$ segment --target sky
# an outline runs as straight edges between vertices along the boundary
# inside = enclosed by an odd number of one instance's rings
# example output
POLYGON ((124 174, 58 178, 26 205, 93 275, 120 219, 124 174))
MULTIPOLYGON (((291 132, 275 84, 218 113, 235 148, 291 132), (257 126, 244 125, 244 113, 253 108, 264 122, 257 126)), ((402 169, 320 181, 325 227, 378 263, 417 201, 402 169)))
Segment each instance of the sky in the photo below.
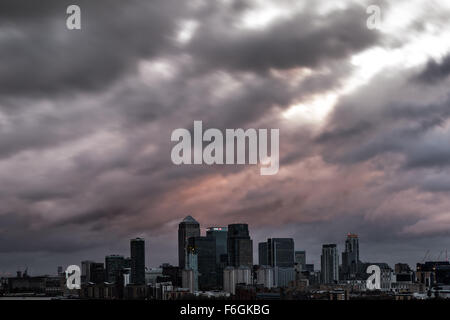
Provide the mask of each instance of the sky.
POLYGON ((257 243, 272 237, 293 237, 296 249, 307 251, 307 261, 319 269, 322 243, 336 243, 341 253, 347 232, 357 233, 360 238, 360 258, 366 262, 408 263, 413 266, 428 254, 427 259, 443 258, 450 245, 450 3, 445 0, 349 1, 297 0, 173 0, 43 1, 1 0, 0 5, 0 277, 28 267, 30 274, 55 273, 58 265, 80 264, 80 260, 104 261, 105 254, 129 254, 129 239, 139 236, 146 239, 146 266, 155 268, 165 261, 177 265, 177 223, 190 214, 205 227, 248 222, 257 261, 257 243), (171 132, 179 127, 192 130, 195 119, 203 122, 204 128, 278 128, 280 132, 280 169, 276 175, 261 176, 256 165, 174 165, 171 160, 171 132), (71 3, 81 7, 81 30, 66 29, 67 8, 71 3), (367 28, 368 5, 378 5, 382 12, 378 29, 367 28))

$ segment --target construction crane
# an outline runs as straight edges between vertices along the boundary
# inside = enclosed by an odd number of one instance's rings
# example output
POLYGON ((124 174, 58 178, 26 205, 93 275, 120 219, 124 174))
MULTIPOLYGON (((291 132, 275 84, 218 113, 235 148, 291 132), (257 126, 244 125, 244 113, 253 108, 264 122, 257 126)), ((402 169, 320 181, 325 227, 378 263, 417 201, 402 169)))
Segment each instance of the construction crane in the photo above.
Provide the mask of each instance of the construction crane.
POLYGON ((426 253, 421 262, 422 263, 424 263, 430 252, 429 248, 426 253))

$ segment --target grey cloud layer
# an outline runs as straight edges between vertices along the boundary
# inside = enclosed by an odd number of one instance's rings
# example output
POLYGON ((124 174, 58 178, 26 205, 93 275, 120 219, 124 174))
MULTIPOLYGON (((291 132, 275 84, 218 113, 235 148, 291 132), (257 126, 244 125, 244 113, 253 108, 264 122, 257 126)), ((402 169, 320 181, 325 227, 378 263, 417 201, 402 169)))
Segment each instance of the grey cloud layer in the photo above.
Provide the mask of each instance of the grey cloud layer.
MULTIPOLYGON (((179 1, 135 1, 80 1, 83 23, 81 32, 65 30, 65 1, 2 1, 0 8, 0 217, 0 256, 6 265, 0 267, 12 271, 18 263, 27 264, 36 256, 46 255, 45 268, 65 262, 67 250, 80 257, 87 251, 96 259, 122 249, 130 236, 144 235, 158 249, 151 252, 152 265, 175 257, 176 222, 189 212, 205 225, 247 221, 258 235, 272 228, 282 237, 287 226, 294 224, 317 241, 334 241, 314 231, 318 228, 335 226, 335 234, 361 231, 370 246, 381 241, 376 237, 386 231, 392 241, 421 240, 423 226, 435 225, 434 218, 447 214, 447 193, 448 132, 442 131, 448 118, 448 58, 440 62, 431 62, 421 70, 388 70, 363 88, 341 99, 324 126, 319 132, 312 126, 286 122, 279 117, 290 105, 339 87, 352 72, 351 56, 370 47, 391 42, 365 27, 365 6, 355 5, 319 18, 313 5, 289 18, 280 19, 262 29, 240 29, 235 26, 239 18, 255 4, 249 1, 209 2, 198 8, 179 1), (203 120, 205 126, 218 128, 281 127, 281 164, 287 171, 270 180, 260 177, 252 167, 175 167, 170 160, 170 133, 177 127, 191 128, 194 120, 203 120), (191 41, 184 45, 175 40, 181 21, 195 19, 199 26, 191 41), (313 74, 295 83, 291 80, 300 68, 309 68, 313 74)), ((298 244, 313 247, 308 240, 296 234, 298 244)), ((449 234, 441 230, 439 236, 449 234)))

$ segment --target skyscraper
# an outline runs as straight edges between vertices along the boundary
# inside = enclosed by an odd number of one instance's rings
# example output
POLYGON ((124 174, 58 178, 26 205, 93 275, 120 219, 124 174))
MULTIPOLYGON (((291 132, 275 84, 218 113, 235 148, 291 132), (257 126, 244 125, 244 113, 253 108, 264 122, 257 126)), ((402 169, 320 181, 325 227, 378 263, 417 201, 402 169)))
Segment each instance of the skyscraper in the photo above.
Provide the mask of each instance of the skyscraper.
POLYGON ((216 252, 216 266, 217 284, 220 288, 223 284, 223 271, 227 263, 222 263, 223 259, 227 257, 227 241, 228 227, 209 227, 206 233, 207 237, 213 238, 215 240, 216 252))
POLYGON ((321 263, 321 280, 323 284, 331 284, 337 282, 339 279, 339 258, 336 244, 324 244, 322 248, 321 263))
POLYGON ((253 267, 253 243, 249 235, 248 224, 230 224, 228 227, 227 250, 228 252, 228 262, 229 266, 239 267, 244 266, 253 267))
POLYGON ((227 254, 227 240, 228 228, 226 227, 211 227, 207 229, 206 234, 207 237, 210 237, 215 239, 216 249, 216 263, 219 264, 220 262, 220 256, 224 254, 227 254))
POLYGON ((180 270, 185 268, 185 264, 187 252, 186 250, 188 241, 190 237, 200 236, 200 226, 198 222, 191 216, 187 216, 179 225, 178 234, 178 257, 180 270))
POLYGON ((145 243, 144 239, 140 238, 130 239, 131 263, 131 274, 130 281, 132 284, 136 284, 140 285, 145 284, 145 243))
POLYGON ((295 263, 300 266, 302 271, 306 271, 306 252, 304 251, 295 251, 295 263))
POLYGON ((266 242, 262 242, 258 244, 258 255, 259 265, 262 266, 269 266, 270 264, 268 258, 268 243, 266 242))
POLYGON ((269 265, 275 267, 290 268, 294 266, 294 242, 292 238, 273 238, 267 240, 267 242, 260 243, 258 247, 259 251, 259 259, 260 265, 269 265))
POLYGON ((124 257, 120 255, 109 255, 105 257, 105 262, 106 280, 107 282, 114 283, 117 281, 121 274, 121 272, 124 267, 124 257))
POLYGON ((349 233, 345 242, 345 250, 342 254, 342 272, 345 279, 352 279, 356 277, 360 270, 359 251, 359 242, 358 235, 349 233))
POLYGON ((216 262, 216 243, 214 237, 203 237, 200 236, 196 237, 192 237, 188 239, 188 251, 193 250, 197 255, 198 275, 198 286, 200 290, 209 290, 214 289, 217 285, 216 262))

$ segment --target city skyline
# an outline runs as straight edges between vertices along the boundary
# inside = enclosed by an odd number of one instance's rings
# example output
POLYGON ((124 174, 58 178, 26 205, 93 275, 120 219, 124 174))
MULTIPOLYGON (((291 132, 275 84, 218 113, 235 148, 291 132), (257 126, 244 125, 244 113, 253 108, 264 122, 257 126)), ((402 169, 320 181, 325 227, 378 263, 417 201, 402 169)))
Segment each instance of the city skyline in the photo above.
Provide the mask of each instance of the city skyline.
MULTIPOLYGON (((360 260, 415 264, 428 253, 435 258, 450 246, 450 43, 450 2, 445 0, 301 0, 200 0, 190 1, 168 0, 75 0, 1 0, 0 11, 0 273, 14 273, 19 268, 37 274, 53 272, 58 265, 78 264, 85 259, 102 261, 107 254, 127 254, 130 239, 144 237, 146 266, 156 266, 165 262, 178 265, 176 226, 189 213, 204 227, 248 222, 253 242, 253 262, 257 262, 258 243, 274 238, 294 238, 297 250, 306 250, 309 263, 319 266, 322 244, 337 243, 340 254, 344 249, 345 235, 351 231, 360 235, 360 260), (279 170, 271 176, 261 175, 261 164, 200 165, 174 164, 170 154, 176 144, 170 137, 180 127, 193 133, 200 120, 204 131, 214 128, 225 134, 227 129, 279 130, 279 170), (80 9, 80 29, 68 28, 68 6, 76 4, 80 9), (381 20, 374 24, 368 9, 376 7, 381 11, 381 20)), ((193 146, 192 154, 204 149, 193 146)))
MULTIPOLYGON (((296 252, 305 252, 306 256, 306 264, 314 264, 314 270, 321 271, 321 257, 324 253, 324 247, 335 246, 338 262, 338 266, 343 266, 343 259, 349 239, 354 238, 360 240, 359 234, 350 232, 343 236, 341 240, 317 245, 320 249, 318 254, 319 260, 311 259, 311 256, 315 256, 296 243, 295 239, 286 237, 280 235, 277 237, 267 238, 260 242, 255 242, 252 236, 251 227, 249 225, 249 231, 250 239, 253 240, 253 265, 261 265, 260 260, 261 249, 260 246, 262 243, 267 244, 267 241, 274 241, 293 240, 294 247, 292 249, 293 254, 292 261, 293 264, 296 252)), ((60 263, 47 272, 35 272, 35 266, 28 265, 9 272, 0 274, 0 276, 14 276, 17 271, 22 271, 27 268, 28 274, 35 275, 54 274, 54 271, 61 266, 73 264, 81 265, 82 261, 91 261, 97 263, 104 263, 105 279, 108 279, 108 270, 106 260, 110 258, 130 259, 132 261, 130 249, 128 252, 120 252, 104 253, 104 255, 96 258, 89 257, 85 257, 77 263, 60 263)), ((404 261, 398 261, 393 258, 395 262, 391 263, 386 260, 372 258, 363 254, 363 258, 360 259, 359 241, 358 240, 357 254, 358 260, 362 263, 370 262, 373 263, 386 263, 393 269, 394 264, 405 263, 413 269, 417 263, 428 261, 448 261, 447 250, 440 250, 438 255, 434 256, 431 250, 426 251, 423 257, 412 263, 404 261)), ((198 238, 200 240, 208 238, 208 231, 218 228, 227 230, 229 226, 219 226, 219 225, 204 227, 193 216, 189 215, 180 221, 180 225, 187 223, 198 223, 200 230, 199 235, 195 232, 188 238, 198 238)), ((146 269, 157 268, 164 264, 168 264, 179 267, 178 263, 174 263, 170 261, 162 261, 148 265, 148 252, 150 248, 143 250, 146 269)), ((145 238, 139 237, 129 239, 131 245, 135 241, 141 242, 145 242, 145 238)), ((267 265, 277 266, 277 265, 267 261, 267 265)), ((176 253, 178 258, 179 247, 176 247, 176 253)), ((143 249, 147 246, 143 244, 143 249)), ((268 250, 266 246, 264 250, 268 250)), ((392 258, 392 254, 388 256, 392 258)))

